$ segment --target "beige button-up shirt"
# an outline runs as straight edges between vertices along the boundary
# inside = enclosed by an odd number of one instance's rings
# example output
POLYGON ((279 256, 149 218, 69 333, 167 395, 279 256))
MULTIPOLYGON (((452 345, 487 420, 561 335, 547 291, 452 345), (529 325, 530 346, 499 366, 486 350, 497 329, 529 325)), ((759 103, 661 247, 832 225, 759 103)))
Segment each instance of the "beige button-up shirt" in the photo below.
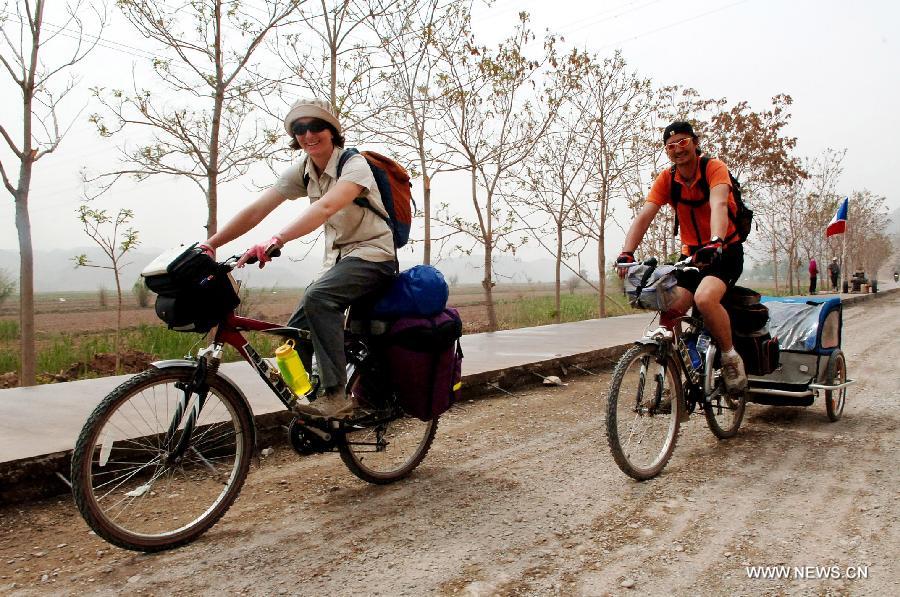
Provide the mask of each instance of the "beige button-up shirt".
MULTIPOLYGON (((352 202, 327 219, 325 223, 325 245, 324 268, 331 268, 339 258, 355 257, 374 262, 390 261, 395 258, 392 232, 385 221, 370 209, 352 202)), ((356 183, 364 188, 360 196, 368 199, 369 203, 383 215, 387 216, 376 182, 364 157, 360 155, 352 155, 344 165, 339 180, 337 176, 337 165, 342 149, 336 146, 321 176, 316 173, 312 160, 305 159, 288 167, 275 184, 275 188, 288 200, 308 196, 311 204, 321 198, 338 180, 356 183), (308 186, 304 184, 304 173, 309 176, 308 186)))

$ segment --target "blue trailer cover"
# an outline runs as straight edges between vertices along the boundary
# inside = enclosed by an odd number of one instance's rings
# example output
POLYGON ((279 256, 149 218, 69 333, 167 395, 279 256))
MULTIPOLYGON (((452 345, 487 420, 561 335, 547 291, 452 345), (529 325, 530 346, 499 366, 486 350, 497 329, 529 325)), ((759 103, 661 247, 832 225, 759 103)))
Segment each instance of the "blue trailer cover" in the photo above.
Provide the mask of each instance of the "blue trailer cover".
POLYGON ((761 300, 769 310, 769 320, 768 327, 772 336, 778 338, 781 350, 808 352, 821 352, 830 353, 831 349, 823 350, 821 346, 821 331, 828 313, 841 307, 841 298, 815 299, 763 296, 761 300))

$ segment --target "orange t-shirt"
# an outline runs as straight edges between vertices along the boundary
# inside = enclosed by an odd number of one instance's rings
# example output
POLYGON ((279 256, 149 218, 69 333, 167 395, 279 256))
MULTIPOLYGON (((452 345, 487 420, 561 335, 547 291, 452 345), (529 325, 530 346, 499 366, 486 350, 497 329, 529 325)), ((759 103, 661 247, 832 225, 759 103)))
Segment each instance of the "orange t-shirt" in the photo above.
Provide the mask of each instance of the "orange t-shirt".
MULTIPOLYGON (((710 215, 711 211, 709 202, 693 207, 680 201, 677 207, 681 242, 683 243, 682 253, 689 254, 688 248, 700 246, 708 242, 712 235, 710 228, 710 215)), ((725 184, 729 186, 728 209, 731 215, 737 214, 737 206, 732 192, 730 179, 726 165, 718 159, 709 159, 707 166, 706 178, 710 189, 720 184, 725 184)), ((671 204, 671 168, 667 168, 658 175, 647 198, 647 202, 662 206, 671 204)), ((684 181, 676 169, 675 180, 681 184, 681 199, 698 200, 704 197, 700 184, 699 167, 696 177, 689 183, 684 181)), ((735 232, 735 225, 730 217, 725 238, 731 237, 735 232)))

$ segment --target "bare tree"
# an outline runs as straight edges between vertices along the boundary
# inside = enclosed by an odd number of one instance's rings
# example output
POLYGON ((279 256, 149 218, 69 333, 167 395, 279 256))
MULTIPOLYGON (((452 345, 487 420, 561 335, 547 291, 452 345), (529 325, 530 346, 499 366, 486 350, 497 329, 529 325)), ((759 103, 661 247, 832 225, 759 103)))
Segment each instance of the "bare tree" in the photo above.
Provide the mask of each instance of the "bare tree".
POLYGON ((254 117, 255 101, 276 89, 276 83, 258 73, 253 61, 265 38, 276 29, 294 23, 291 17, 302 0, 273 0, 258 6, 224 0, 195 0, 177 7, 151 0, 120 0, 117 4, 140 35, 158 44, 161 54, 149 65, 168 98, 178 98, 178 106, 165 102, 151 89, 138 85, 136 73, 132 91, 94 89, 94 94, 107 111, 107 115, 95 114, 91 117, 103 137, 126 131, 131 135, 147 132, 152 140, 132 145, 126 139, 121 148, 125 167, 88 178, 100 184, 101 194, 123 176, 130 175, 140 181, 155 175, 183 176, 195 183, 203 193, 208 207, 207 236, 217 232, 218 187, 245 174, 250 166, 269 157, 281 135, 280 126, 254 117))
POLYGON ((380 110, 380 95, 374 92, 379 81, 378 73, 385 64, 379 63, 381 39, 371 31, 380 31, 383 18, 401 14, 402 8, 415 10, 416 1, 407 0, 312 0, 303 4, 299 11, 301 26, 278 42, 277 51, 290 73, 289 77, 282 80, 286 89, 296 89, 299 93, 327 100, 341 117, 343 129, 361 134, 360 123, 380 110))
POLYGON ((869 277, 877 276, 877 272, 890 255, 890 240, 886 233, 889 211, 885 203, 886 198, 865 190, 855 191, 850 195, 846 235, 847 251, 847 261, 843 268, 849 265, 862 268, 869 277))
POLYGON ((639 124, 647 118, 654 106, 652 90, 649 79, 643 79, 635 72, 630 70, 620 53, 616 52, 614 56, 593 64, 584 80, 584 91, 575 98, 575 102, 594 115, 597 131, 590 151, 596 156, 597 172, 591 191, 579 205, 579 233, 597 242, 597 263, 599 284, 598 299, 598 317, 606 317, 606 266, 605 243, 609 217, 614 199, 620 199, 627 210, 627 178, 632 173, 640 156, 639 141, 640 133, 639 124))
POLYGON ((494 51, 477 45, 471 36, 455 55, 448 55, 445 62, 447 70, 438 77, 442 90, 443 123, 446 128, 442 141, 446 152, 447 167, 468 171, 475 221, 449 212, 446 204, 438 218, 455 233, 464 235, 468 240, 467 252, 478 246, 484 250, 484 277, 482 281, 488 313, 488 328, 493 331, 498 325, 493 299, 493 253, 495 249, 514 251, 525 240, 514 236, 520 232, 502 206, 502 185, 547 130, 555 114, 559 100, 540 87, 537 79, 544 66, 555 60, 554 40, 550 38, 545 42, 543 59, 535 60, 527 57, 523 50, 535 38, 528 26, 528 14, 520 13, 519 22, 512 36, 499 44, 494 51))
POLYGON ((124 255, 139 245, 138 232, 132 227, 122 230, 133 218, 133 211, 121 208, 114 218, 104 210, 91 208, 88 204, 82 204, 78 211, 78 218, 85 232, 100 248, 109 261, 109 265, 93 264, 84 253, 73 258, 76 267, 90 267, 111 270, 114 276, 117 298, 117 319, 115 337, 115 368, 118 373, 120 368, 123 297, 121 282, 122 269, 129 263, 123 262, 124 255))
POLYGON ((73 67, 86 57, 95 46, 106 23, 105 5, 77 2, 66 6, 66 18, 57 25, 50 25, 44 21, 45 4, 44 0, 19 0, 15 5, 15 12, 3 10, 0 15, 4 43, 0 61, 22 98, 21 113, 16 116, 12 110, 6 111, 0 130, 12 157, 0 159, 0 172, 5 188, 13 198, 20 256, 19 289, 21 386, 30 386, 36 384, 34 308, 34 269, 29 202, 32 179, 36 162, 57 149, 74 121, 61 122, 60 105, 80 80, 71 74, 73 67), (58 47, 58 60, 48 62, 42 58, 50 46, 58 47), (18 179, 13 184, 11 167, 17 162, 18 179), (66 81, 59 80, 65 73, 70 73, 66 81), (92 22, 88 26, 87 14, 92 22))
MULTIPOLYGON (((565 258, 573 256, 569 248, 572 243, 584 245, 583 238, 574 234, 578 203, 593 188, 592 184, 597 176, 599 158, 595 144, 599 131, 593 109, 573 100, 585 90, 581 87, 593 62, 589 55, 573 49, 559 64, 552 75, 553 94, 563 99, 558 110, 557 118, 516 170, 517 191, 511 195, 510 204, 520 220, 526 225, 538 244, 555 258, 555 320, 561 322, 561 303, 562 269, 565 258), (536 220, 547 225, 533 225, 536 220)), ((580 281, 579 272, 569 267, 574 274, 573 278, 580 281)))
POLYGON ((380 19, 369 21, 380 38, 381 49, 389 61, 389 67, 382 70, 380 78, 384 85, 383 99, 380 112, 361 125, 387 144, 391 152, 410 167, 411 175, 422 179, 422 209, 424 218, 423 263, 430 264, 432 259, 431 202, 432 181, 438 170, 433 140, 440 124, 438 109, 439 89, 436 82, 441 57, 456 55, 454 47, 465 40, 464 32, 471 27, 471 0, 450 0, 449 4, 444 0, 402 0, 394 11, 380 19))
MULTIPOLYGON (((671 166, 662 149, 661 132, 672 119, 663 112, 664 101, 669 100, 674 88, 664 88, 660 90, 651 90, 647 99, 650 105, 648 113, 641 122, 636 123, 634 139, 628 148, 632 155, 626 162, 629 168, 621 178, 622 191, 629 209, 623 211, 629 218, 627 222, 622 221, 615 210, 610 213, 610 219, 625 231, 627 225, 638 213, 644 204, 657 174, 671 166)), ((669 205, 651 222, 638 250, 640 254, 657 256, 665 259, 677 250, 674 240, 674 211, 669 205)))

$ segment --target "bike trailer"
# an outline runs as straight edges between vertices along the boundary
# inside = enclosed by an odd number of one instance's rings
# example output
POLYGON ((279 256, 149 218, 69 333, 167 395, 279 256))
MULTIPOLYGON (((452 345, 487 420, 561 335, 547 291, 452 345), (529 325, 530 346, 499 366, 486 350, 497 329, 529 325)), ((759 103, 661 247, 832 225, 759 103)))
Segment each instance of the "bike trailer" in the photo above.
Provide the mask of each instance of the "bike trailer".
POLYGON ((462 334, 462 322, 456 309, 448 308, 431 317, 417 316, 405 316, 392 322, 386 335, 382 337, 386 355, 391 385, 406 413, 423 421, 428 421, 448 410, 460 398, 462 353, 459 339, 462 334))
POLYGON ((850 384, 853 380, 839 380, 830 379, 833 374, 834 361, 839 358, 843 363, 843 356, 840 350, 842 323, 842 306, 840 298, 816 299, 785 297, 762 297, 762 303, 767 307, 769 314, 768 330, 778 341, 780 349, 780 367, 767 375, 756 377, 750 376, 749 400, 761 404, 807 406, 814 402, 816 390, 834 391, 850 384), (838 380, 843 384, 834 385, 838 380))
POLYGON ((187 248, 180 247, 164 252, 143 270, 141 274, 147 287, 157 295, 155 306, 157 316, 175 331, 204 333, 220 322, 222 318, 240 304, 236 283, 227 268, 223 268, 204 252, 196 243, 187 248))

